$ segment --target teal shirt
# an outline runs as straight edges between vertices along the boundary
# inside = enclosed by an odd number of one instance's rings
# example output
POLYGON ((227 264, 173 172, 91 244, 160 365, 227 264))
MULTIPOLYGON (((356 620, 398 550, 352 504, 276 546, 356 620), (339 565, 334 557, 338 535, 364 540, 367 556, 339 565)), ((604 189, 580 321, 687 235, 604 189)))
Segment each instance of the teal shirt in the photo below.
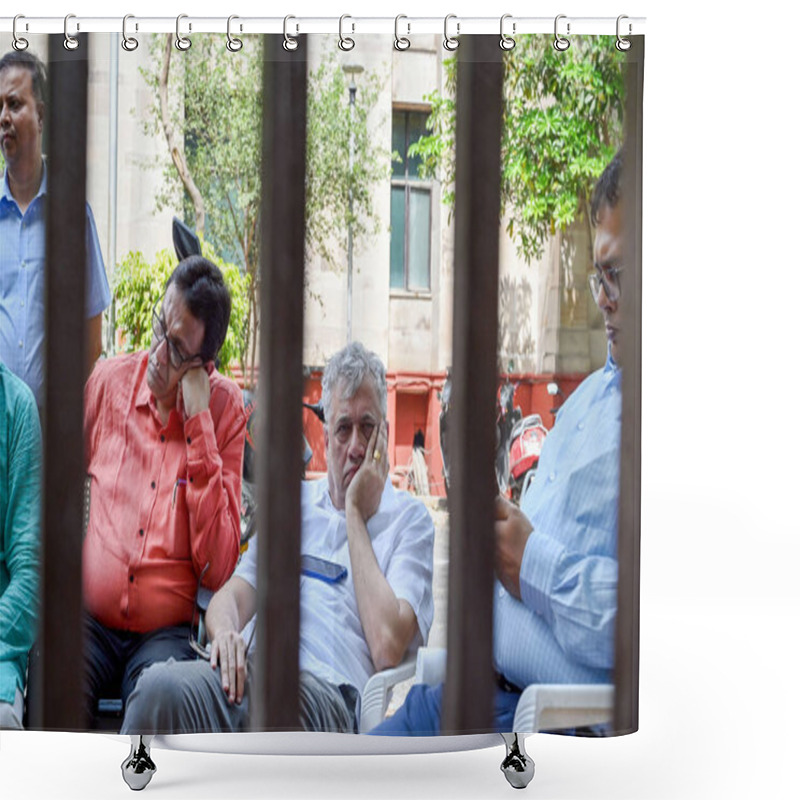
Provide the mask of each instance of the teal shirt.
POLYGON ((28 654, 35 637, 38 606, 41 438, 37 407, 31 390, 0 362, 0 701, 14 702, 17 688, 24 689, 28 654))

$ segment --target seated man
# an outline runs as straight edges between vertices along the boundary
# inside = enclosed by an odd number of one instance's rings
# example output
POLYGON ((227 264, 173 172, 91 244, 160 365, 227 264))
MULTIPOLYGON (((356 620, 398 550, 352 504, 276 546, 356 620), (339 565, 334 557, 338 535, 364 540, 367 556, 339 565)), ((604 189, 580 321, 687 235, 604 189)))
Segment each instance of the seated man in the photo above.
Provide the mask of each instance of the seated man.
MULTIPOLYGON (((304 573, 300 580, 300 639, 301 725, 308 730, 357 732, 359 696, 372 673, 399 664, 408 649, 426 641, 433 615, 432 580, 434 525, 423 504, 406 493, 395 491, 388 477, 386 405, 387 393, 384 367, 376 355, 355 342, 333 356, 324 370, 322 385, 328 477, 302 484, 302 553, 347 569, 345 574, 325 580, 304 573)), ((129 701, 121 732, 130 734, 235 731, 249 730, 249 672, 255 644, 251 634, 256 606, 257 546, 253 540, 231 580, 213 597, 205 618, 211 642, 210 662, 156 664, 143 673, 129 701)))
MULTIPOLYGON (((590 288, 604 319, 608 343, 606 366, 587 377, 559 410, 556 424, 544 442, 536 478, 522 498, 521 511, 501 497, 497 499, 495 529, 497 578, 494 600, 494 632, 493 655, 498 678, 495 696, 495 730, 512 733, 514 715, 522 688, 533 683, 606 683, 612 680, 617 581, 617 520, 621 402, 620 341, 622 329, 620 283, 623 237, 620 201, 622 156, 619 152, 599 179, 592 198, 592 221, 596 226, 594 249, 594 273, 590 277, 590 288)), ((377 735, 439 735, 443 686, 414 685, 400 711, 370 732, 377 735)))
POLYGON ((167 282, 163 299, 153 313, 153 336, 150 350, 97 362, 85 389, 84 433, 87 471, 91 481, 90 515, 83 550, 83 590, 86 609, 86 705, 89 720, 99 697, 128 697, 141 670, 157 660, 195 658, 190 645, 190 627, 199 583, 216 590, 230 577, 239 555, 241 482, 245 421, 241 392, 234 382, 216 373, 213 362, 226 336, 232 302, 220 269, 204 258, 192 255, 179 263, 167 282))
POLYGON ((22 728, 23 702, 28 655, 34 640, 38 599, 41 440, 37 407, 32 391, 0 361, 0 728, 22 728))

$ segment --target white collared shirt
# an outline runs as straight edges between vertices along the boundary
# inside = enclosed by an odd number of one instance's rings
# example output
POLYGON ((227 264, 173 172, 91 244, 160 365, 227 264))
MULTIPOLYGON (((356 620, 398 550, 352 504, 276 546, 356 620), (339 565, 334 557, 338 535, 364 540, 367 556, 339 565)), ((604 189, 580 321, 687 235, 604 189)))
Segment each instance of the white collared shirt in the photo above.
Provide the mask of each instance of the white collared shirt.
MULTIPOLYGON (((305 575, 301 576, 300 668, 334 684, 351 683, 361 694, 368 679, 375 671, 358 612, 350 560, 344 511, 335 509, 329 496, 327 476, 317 480, 303 482, 301 496, 302 526, 302 552, 346 567, 348 572, 344 579, 333 584, 305 575)), ((378 564, 398 599, 404 599, 412 606, 420 631, 411 647, 426 643, 433 617, 433 600, 432 589, 434 525, 425 505, 406 492, 396 491, 387 478, 378 511, 366 524, 378 564)), ((234 574, 256 588, 257 538, 255 536, 234 574)), ((254 623, 253 619, 242 632, 246 642, 250 640, 254 623)), ((255 649, 254 636, 249 653, 255 649)))

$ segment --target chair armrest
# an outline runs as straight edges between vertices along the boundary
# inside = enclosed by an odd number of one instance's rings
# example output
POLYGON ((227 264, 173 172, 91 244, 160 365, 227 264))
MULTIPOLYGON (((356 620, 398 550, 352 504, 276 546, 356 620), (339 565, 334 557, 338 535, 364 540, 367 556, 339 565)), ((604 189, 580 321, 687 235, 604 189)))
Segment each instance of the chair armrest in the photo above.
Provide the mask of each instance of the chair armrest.
POLYGON ((384 670, 373 675, 369 678, 361 698, 361 708, 359 724, 359 733, 366 733, 382 721, 387 709, 392 688, 397 684, 412 677, 415 672, 416 658, 412 655, 396 667, 384 670))
POLYGON ((514 720, 514 733, 535 733, 539 731, 588 726, 610 721, 613 713, 614 686, 610 684, 531 684, 523 691, 516 710, 514 720))
POLYGON ((444 682, 446 673, 446 659, 447 653, 446 648, 434 647, 420 647, 417 652, 416 671, 415 683, 421 683, 434 686, 444 682))

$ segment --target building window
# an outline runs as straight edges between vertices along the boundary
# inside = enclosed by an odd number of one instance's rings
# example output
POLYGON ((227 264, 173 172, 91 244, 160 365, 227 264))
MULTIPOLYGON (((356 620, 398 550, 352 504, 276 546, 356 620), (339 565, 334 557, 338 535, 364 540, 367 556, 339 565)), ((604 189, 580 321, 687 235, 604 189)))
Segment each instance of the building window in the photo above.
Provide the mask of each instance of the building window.
POLYGON ((392 114, 392 149, 400 156, 400 161, 394 161, 391 188, 391 258, 390 285, 392 289, 401 289, 413 291, 430 291, 431 233, 431 183, 419 178, 420 158, 408 156, 408 147, 426 133, 425 123, 428 116, 428 112, 396 110, 392 114))

